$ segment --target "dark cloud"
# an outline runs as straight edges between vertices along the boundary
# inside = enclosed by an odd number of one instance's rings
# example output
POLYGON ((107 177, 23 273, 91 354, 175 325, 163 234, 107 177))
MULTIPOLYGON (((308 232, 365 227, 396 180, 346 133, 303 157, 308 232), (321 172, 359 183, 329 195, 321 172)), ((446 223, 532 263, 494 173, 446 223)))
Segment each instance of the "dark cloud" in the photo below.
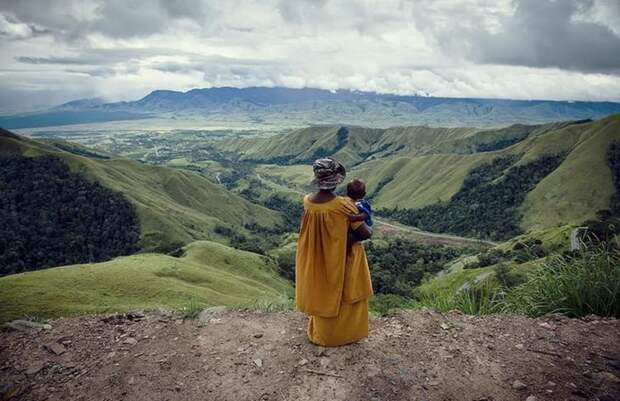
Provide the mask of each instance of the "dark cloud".
POLYGON ((599 71, 620 70, 620 37, 616 36, 610 28, 591 22, 580 21, 576 18, 583 9, 591 7, 593 2, 580 0, 547 1, 539 0, 520 0, 513 17, 506 20, 501 32, 494 34, 483 32, 478 35, 471 50, 477 60, 487 63, 541 67, 553 67, 584 71, 599 71))
POLYGON ((478 63, 548 68, 552 67, 585 72, 599 72, 616 73, 620 72, 620 38, 611 27, 599 21, 588 21, 585 17, 597 6, 604 7, 607 21, 617 21, 618 17, 612 14, 620 13, 620 2, 603 2, 598 4, 593 0, 514 0, 514 13, 497 17, 493 27, 484 26, 484 17, 462 8, 449 10, 452 21, 444 26, 436 26, 422 15, 418 19, 427 32, 431 32, 435 41, 448 52, 457 55, 462 54, 478 63))
POLYGON ((165 32, 170 29, 180 20, 186 20, 193 21, 199 25, 204 23, 205 18, 209 13, 207 3, 202 1, 178 0, 101 0, 94 1, 62 0, 48 1, 44 0, 1 0, 0 5, 0 12, 10 18, 33 27, 38 31, 52 34, 60 39, 76 41, 83 38, 88 33, 99 33, 114 38, 123 38, 142 37, 165 32))
MULTIPOLYGON (((0 0, 0 93, 28 93, 36 105, 46 95, 51 103, 73 97, 102 96, 110 100, 137 98, 157 88, 185 90, 195 87, 276 85, 280 86, 355 89, 405 94, 423 91, 439 96, 466 96, 573 99, 620 99, 620 0, 605 0, 285 0, 0 0)), ((27 96, 13 96, 15 100, 27 104, 27 96)))

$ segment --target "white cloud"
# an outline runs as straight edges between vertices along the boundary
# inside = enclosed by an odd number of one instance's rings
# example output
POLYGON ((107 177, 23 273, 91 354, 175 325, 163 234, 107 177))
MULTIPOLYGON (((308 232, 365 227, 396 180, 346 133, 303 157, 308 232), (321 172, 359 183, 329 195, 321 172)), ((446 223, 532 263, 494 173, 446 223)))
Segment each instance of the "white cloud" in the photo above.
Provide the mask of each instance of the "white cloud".
POLYGON ((41 97, 49 98, 49 104, 86 96, 104 96, 110 100, 139 98, 153 89, 187 89, 212 86, 280 86, 370 90, 403 94, 424 91, 436 96, 610 100, 620 100, 619 49, 612 49, 620 40, 620 7, 612 0, 460 0, 337 0, 240 0, 186 1, 90 0, 26 1, 4 0, 0 5, 0 90, 16 96, 0 98, 0 108, 8 102, 21 102, 24 107, 42 103, 41 97))

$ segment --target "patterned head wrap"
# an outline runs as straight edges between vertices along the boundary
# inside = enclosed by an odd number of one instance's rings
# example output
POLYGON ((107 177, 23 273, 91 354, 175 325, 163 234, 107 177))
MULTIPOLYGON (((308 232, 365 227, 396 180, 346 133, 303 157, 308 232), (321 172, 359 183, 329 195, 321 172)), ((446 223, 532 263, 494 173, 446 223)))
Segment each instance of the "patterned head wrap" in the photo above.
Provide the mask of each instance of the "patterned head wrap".
POLYGON ((346 176, 346 172, 344 166, 332 157, 328 157, 324 158, 318 159, 313 163, 314 178, 311 183, 313 185, 321 189, 334 189, 338 184, 342 183, 346 176))

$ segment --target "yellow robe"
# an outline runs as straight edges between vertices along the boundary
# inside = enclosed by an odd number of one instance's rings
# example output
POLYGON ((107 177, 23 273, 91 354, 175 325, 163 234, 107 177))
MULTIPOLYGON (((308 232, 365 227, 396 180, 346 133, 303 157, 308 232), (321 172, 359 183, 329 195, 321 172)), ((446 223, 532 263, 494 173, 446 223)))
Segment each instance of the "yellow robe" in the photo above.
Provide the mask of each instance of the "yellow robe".
POLYGON ((346 250, 347 235, 349 228, 354 229, 360 226, 362 222, 350 223, 346 214, 359 213, 351 198, 337 197, 330 201, 322 204, 310 202, 307 195, 304 199, 304 212, 301 224, 296 257, 296 304, 298 310, 310 315, 308 326, 308 336, 311 342, 325 346, 336 346, 358 341, 368 335, 368 300, 372 293, 370 274, 364 249, 360 243, 354 244, 348 257, 346 250))

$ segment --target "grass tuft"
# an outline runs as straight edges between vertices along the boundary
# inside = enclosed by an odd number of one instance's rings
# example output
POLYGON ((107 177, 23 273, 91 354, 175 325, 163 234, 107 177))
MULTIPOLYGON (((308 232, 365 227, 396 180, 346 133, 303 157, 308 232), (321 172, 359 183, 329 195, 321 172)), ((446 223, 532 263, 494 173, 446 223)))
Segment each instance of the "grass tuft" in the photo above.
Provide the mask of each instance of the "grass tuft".
POLYGON ((591 314, 606 316, 620 317, 620 253, 616 250, 609 250, 601 247, 575 256, 556 256, 549 259, 542 267, 531 272, 528 276, 527 281, 514 289, 509 295, 506 302, 506 308, 513 312, 533 316, 537 316, 552 313, 559 313, 574 317, 579 317, 591 314))

